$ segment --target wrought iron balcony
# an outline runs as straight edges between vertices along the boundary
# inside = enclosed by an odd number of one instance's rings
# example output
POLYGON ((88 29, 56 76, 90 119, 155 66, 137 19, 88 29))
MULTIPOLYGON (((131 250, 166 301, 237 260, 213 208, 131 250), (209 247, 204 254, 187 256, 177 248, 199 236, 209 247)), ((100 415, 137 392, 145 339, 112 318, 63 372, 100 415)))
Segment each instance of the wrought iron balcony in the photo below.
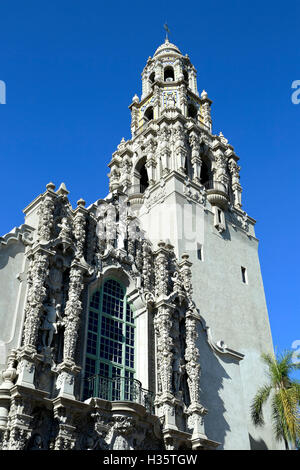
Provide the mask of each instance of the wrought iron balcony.
POLYGON ((153 392, 143 388, 141 382, 135 379, 124 377, 117 377, 109 378, 96 374, 88 378, 89 388, 89 395, 95 397, 105 400, 112 401, 127 401, 137 403, 145 407, 148 413, 154 414, 154 400, 155 396, 153 392))

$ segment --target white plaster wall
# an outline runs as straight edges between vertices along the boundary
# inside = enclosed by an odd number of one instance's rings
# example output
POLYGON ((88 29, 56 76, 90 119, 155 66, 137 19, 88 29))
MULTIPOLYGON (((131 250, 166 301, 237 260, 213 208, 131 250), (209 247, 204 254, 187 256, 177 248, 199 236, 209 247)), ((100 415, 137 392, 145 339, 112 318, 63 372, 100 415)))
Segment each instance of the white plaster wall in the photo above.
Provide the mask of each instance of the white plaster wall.
POLYGON ((22 242, 18 241, 14 241, 6 245, 0 246, 0 371, 5 366, 7 355, 11 349, 19 346, 23 316, 23 307, 26 289, 22 280, 22 274, 25 269, 25 259, 24 254, 25 248, 22 242), (17 277, 20 272, 21 275, 19 279, 17 277))
MULTIPOLYGON (((193 274, 194 298, 197 307, 211 330, 216 341, 223 340, 229 348, 245 355, 239 366, 233 358, 216 358, 212 349, 205 353, 207 364, 201 359, 201 365, 205 373, 200 381, 207 408, 214 410, 218 401, 219 413, 211 412, 206 418, 209 429, 208 438, 218 440, 223 439, 222 444, 225 449, 240 449, 249 448, 251 439, 252 447, 267 448, 271 449, 281 447, 274 440, 271 426, 260 429, 254 429, 250 419, 250 404, 259 386, 265 383, 266 379, 265 371, 260 359, 261 352, 271 352, 273 347, 258 256, 258 242, 256 238, 248 237, 246 233, 228 223, 226 232, 220 235, 214 227, 213 215, 209 202, 205 208, 193 202, 188 203, 183 194, 183 184, 175 178, 171 178, 166 184, 164 201, 157 204, 148 211, 143 207, 140 212, 140 220, 150 239, 155 244, 160 239, 169 239, 174 246, 176 254, 180 257, 184 252, 188 253, 193 264, 192 270, 193 274), (203 246, 203 261, 197 260, 197 242, 203 246), (247 268, 248 284, 242 283, 241 266, 247 268)), ((249 233, 255 234, 252 226, 249 233)))

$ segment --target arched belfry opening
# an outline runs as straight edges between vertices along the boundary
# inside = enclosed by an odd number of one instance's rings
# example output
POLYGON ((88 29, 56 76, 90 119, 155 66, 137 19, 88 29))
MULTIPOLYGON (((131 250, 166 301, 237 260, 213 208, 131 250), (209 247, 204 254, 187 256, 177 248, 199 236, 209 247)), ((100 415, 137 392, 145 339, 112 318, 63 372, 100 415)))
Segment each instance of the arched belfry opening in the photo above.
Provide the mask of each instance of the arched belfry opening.
POLYGON ((141 194, 143 194, 149 185, 149 181, 148 174, 146 166, 146 157, 143 157, 137 164, 135 174, 137 179, 138 189, 141 194))
POLYGON ((185 70, 183 70, 183 73, 184 79, 187 83, 189 78, 188 76, 188 72, 185 70))
POLYGON ((192 119, 197 119, 197 109, 195 105, 191 103, 188 106, 187 113, 187 117, 194 118, 192 119))
POLYGON ((175 79, 174 71, 173 67, 169 66, 167 66, 164 70, 164 81, 167 82, 174 81, 175 79))
POLYGON ((204 186, 209 186, 209 185, 211 178, 211 170, 210 166, 206 160, 202 158, 202 163, 201 167, 200 180, 201 184, 206 185, 204 186))
POLYGON ((153 120, 154 118, 154 111, 152 106, 147 108, 144 114, 144 118, 145 117, 147 121, 153 120))
POLYGON ((149 182, 147 170, 145 164, 141 167, 140 172, 140 193, 144 193, 148 186, 149 186, 149 182))
POLYGON ((155 72, 153 71, 149 76, 149 80, 151 83, 152 85, 154 83, 155 79, 155 72))

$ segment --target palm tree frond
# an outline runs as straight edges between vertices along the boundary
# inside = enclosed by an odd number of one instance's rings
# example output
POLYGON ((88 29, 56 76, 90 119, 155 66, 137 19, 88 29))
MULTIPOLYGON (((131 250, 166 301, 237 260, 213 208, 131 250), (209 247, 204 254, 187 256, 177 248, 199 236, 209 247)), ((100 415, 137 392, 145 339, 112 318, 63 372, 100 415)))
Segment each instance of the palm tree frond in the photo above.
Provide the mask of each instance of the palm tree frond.
POLYGON ((262 409, 263 405, 267 400, 269 396, 272 389, 272 385, 264 385, 264 386, 260 388, 255 396, 251 405, 251 416, 253 423, 257 426, 262 426, 264 423, 264 419, 262 409))

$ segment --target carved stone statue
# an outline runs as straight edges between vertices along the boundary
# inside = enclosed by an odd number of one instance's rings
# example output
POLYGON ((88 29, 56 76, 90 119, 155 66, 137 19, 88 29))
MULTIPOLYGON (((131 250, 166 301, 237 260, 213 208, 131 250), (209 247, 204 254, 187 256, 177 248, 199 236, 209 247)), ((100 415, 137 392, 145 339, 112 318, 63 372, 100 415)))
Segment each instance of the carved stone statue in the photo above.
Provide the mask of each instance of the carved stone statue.
POLYGON ((178 354, 176 354, 173 367, 173 377, 174 389, 175 395, 183 394, 183 379, 185 372, 185 362, 183 358, 178 354))
POLYGON ((52 299, 52 304, 45 307, 46 313, 41 329, 43 332, 42 339, 42 343, 45 348, 50 348, 52 343, 54 334, 58 334, 57 333, 58 326, 62 320, 60 311, 61 307, 60 304, 55 305, 55 299, 52 299))
POLYGON ((31 445, 29 446, 29 450, 44 450, 43 445, 43 443, 42 438, 40 434, 35 434, 33 437, 33 439, 31 445))
POLYGON ((65 217, 63 217, 61 221, 61 224, 57 224, 57 226, 61 229, 59 235, 59 237, 63 240, 70 239, 71 233, 71 228, 67 218, 65 217))

